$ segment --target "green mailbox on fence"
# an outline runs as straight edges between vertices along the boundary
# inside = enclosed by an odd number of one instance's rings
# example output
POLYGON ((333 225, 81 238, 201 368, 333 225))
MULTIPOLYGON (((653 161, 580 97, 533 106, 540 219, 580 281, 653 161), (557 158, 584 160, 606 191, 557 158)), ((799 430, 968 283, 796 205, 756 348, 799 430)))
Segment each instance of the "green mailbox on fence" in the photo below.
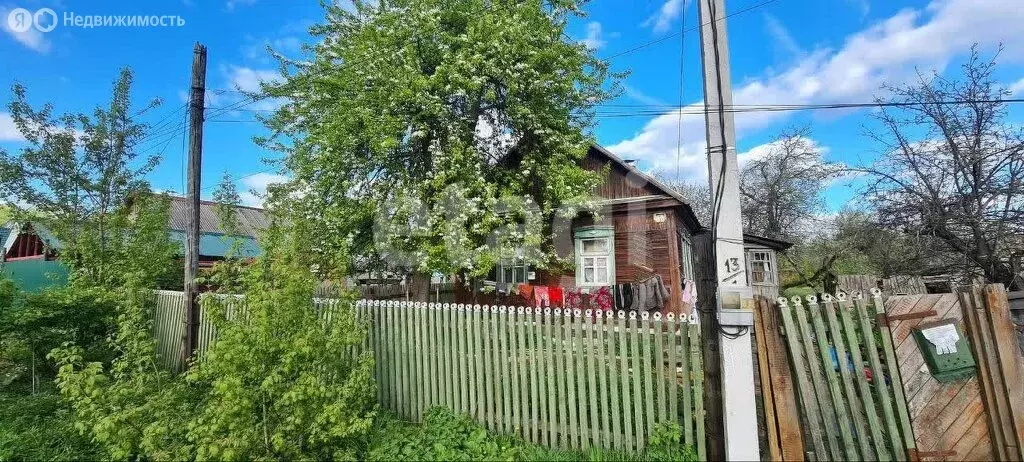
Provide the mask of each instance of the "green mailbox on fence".
POLYGON ((967 340, 960 326, 953 320, 946 320, 924 324, 914 329, 913 334, 916 340, 931 374, 938 382, 945 383, 973 376, 976 370, 976 365, 967 340))

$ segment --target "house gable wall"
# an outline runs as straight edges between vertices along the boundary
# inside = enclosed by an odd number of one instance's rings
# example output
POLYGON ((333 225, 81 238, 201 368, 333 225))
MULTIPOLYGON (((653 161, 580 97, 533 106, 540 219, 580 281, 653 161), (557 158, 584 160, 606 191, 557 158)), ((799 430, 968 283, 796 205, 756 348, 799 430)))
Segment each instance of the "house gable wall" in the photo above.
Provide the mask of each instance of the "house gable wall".
POLYGON ((612 199, 658 195, 665 195, 664 191, 649 182, 644 178, 629 171, 620 164, 598 153, 595 149, 591 149, 583 162, 583 168, 591 171, 600 172, 607 168, 607 175, 595 192, 597 196, 606 199, 612 199))

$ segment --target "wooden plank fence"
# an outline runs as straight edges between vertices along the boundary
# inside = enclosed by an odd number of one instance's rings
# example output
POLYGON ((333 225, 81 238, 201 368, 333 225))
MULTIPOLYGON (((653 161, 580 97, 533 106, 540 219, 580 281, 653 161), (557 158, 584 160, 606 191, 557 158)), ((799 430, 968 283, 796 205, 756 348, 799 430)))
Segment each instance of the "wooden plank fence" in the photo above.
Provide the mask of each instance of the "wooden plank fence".
POLYGON ((899 373, 896 363, 891 335, 888 329, 877 324, 877 316, 885 313, 880 290, 874 289, 869 298, 857 293, 851 298, 842 293, 834 297, 826 293, 820 301, 814 296, 807 297, 806 302, 795 296, 791 301, 780 297, 778 304, 801 410, 805 422, 803 426, 810 448, 807 458, 815 460, 906 460, 914 442, 899 373), (865 363, 871 369, 870 381, 865 369, 865 363))
POLYGON ((927 290, 923 277, 911 275, 896 275, 885 279, 872 275, 839 275, 837 278, 836 291, 847 293, 861 292, 867 294, 871 289, 880 288, 886 296, 899 295, 926 294, 927 290))
MULTIPOLYGON (((513 434, 531 442, 557 448, 584 450, 592 447, 642 452, 653 429, 661 423, 677 422, 681 426, 685 443, 693 446, 701 460, 706 459, 701 334, 697 318, 617 312, 613 313, 516 307, 361 300, 356 304, 357 315, 368 321, 370 328, 366 345, 375 353, 378 403, 408 420, 419 421, 431 406, 442 406, 470 415, 494 432, 513 434)), ((167 367, 181 371, 179 350, 184 326, 182 293, 158 291, 154 327, 160 355, 167 367)), ((200 354, 206 351, 217 333, 205 321, 200 328, 200 354)), ((319 299, 317 306, 334 302, 319 299)))
POLYGON ((977 366, 981 391, 987 416, 987 422, 990 428, 991 451, 997 460, 1024 460, 1024 358, 1020 353, 1016 330, 1011 315, 1007 293, 1002 283, 983 286, 974 286, 961 290, 959 294, 968 335, 977 366))
POLYGON ((922 459, 959 460, 984 460, 992 457, 988 426, 984 404, 980 393, 978 377, 974 376, 948 382, 941 382, 936 379, 926 365, 926 360, 914 336, 914 331, 940 321, 951 321, 959 325, 963 319, 963 312, 956 294, 902 295, 886 300, 886 309, 894 344, 911 422, 914 431, 916 456, 922 459))

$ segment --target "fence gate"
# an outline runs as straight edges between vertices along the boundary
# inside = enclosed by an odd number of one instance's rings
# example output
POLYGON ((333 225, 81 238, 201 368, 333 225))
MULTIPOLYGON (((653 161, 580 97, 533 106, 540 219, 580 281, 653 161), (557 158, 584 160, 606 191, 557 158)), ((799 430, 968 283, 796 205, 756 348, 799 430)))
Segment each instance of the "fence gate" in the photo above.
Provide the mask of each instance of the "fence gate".
POLYGON ((885 323, 885 310, 879 289, 874 289, 867 297, 858 292, 849 297, 841 293, 834 297, 826 293, 820 301, 815 297, 786 299, 780 298, 777 305, 783 322, 784 336, 794 377, 806 434, 811 442, 808 458, 818 460, 906 460, 915 444, 891 334, 885 323))

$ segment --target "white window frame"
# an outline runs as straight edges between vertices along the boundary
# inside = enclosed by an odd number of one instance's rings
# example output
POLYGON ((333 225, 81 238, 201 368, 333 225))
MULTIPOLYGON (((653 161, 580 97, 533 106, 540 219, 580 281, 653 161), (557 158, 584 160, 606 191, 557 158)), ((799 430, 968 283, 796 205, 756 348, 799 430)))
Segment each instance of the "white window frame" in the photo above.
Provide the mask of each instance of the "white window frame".
POLYGON ((609 287, 615 285, 615 252, 614 231, 612 227, 587 227, 576 229, 575 234, 576 287, 609 287), (602 252, 592 252, 584 253, 584 241, 603 240, 607 242, 606 250, 602 252), (605 261, 605 282, 598 282, 598 263, 599 259, 605 261), (589 282, 585 281, 585 273, 588 266, 594 270, 594 280, 589 282), (585 264, 590 260, 590 265, 585 264))
POLYGON ((748 249, 746 253, 748 279, 752 286, 775 286, 778 284, 777 277, 777 265, 774 251, 770 249, 748 249), (763 281, 757 282, 754 281, 755 263, 764 263, 768 266, 764 266, 758 271, 764 274, 763 281), (765 259, 755 258, 760 254, 765 256, 765 259))

